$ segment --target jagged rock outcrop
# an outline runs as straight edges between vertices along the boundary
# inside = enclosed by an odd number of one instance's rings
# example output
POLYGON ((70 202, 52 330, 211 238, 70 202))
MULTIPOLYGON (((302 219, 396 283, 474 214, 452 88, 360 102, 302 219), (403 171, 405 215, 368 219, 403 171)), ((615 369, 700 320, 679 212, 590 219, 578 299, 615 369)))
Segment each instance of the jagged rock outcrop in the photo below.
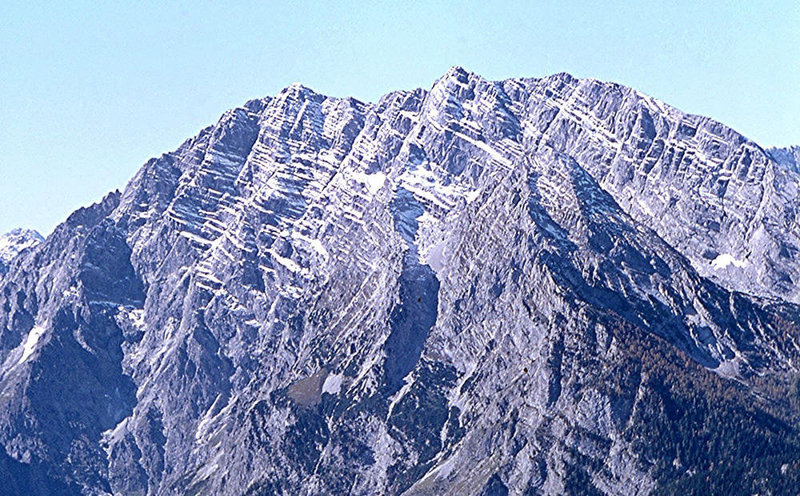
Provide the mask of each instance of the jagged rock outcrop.
POLYGON ((792 146, 788 147, 776 147, 770 148, 766 151, 774 161, 787 168, 796 173, 800 173, 800 146, 792 146))
POLYGON ((743 136, 708 118, 690 116, 626 87, 565 75, 493 82, 454 67, 429 89, 389 93, 374 104, 320 95, 299 84, 231 111, 174 151, 146 162, 125 189, 71 215, 44 243, 21 254, 0 281, 0 441, 5 450, 0 475, 35 493, 194 494, 644 494, 653 491, 688 491, 699 481, 717 491, 779 492, 797 483, 800 463, 796 430, 800 282, 797 175, 743 136), (736 452, 749 444, 760 446, 760 455, 736 452))
POLYGON ((3 235, 0 235, 0 274, 7 272, 10 264, 21 251, 34 247, 45 239, 36 231, 28 229, 17 228, 3 235))

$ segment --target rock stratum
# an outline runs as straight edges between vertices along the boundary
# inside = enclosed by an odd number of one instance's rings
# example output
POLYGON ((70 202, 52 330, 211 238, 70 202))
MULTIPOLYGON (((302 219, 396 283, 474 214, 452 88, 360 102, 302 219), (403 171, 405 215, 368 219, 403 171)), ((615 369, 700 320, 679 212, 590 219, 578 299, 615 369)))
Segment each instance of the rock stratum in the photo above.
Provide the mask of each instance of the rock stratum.
POLYGON ((785 154, 768 151, 718 121, 687 114, 625 86, 563 75, 493 82, 454 66, 428 90, 394 91, 374 103, 328 97, 297 84, 231 111, 174 151, 148 161, 124 189, 72 214, 45 241, 14 255, 0 281, 0 479, 10 494, 364 494, 792 494, 800 483, 798 364, 800 329, 800 176, 785 154))

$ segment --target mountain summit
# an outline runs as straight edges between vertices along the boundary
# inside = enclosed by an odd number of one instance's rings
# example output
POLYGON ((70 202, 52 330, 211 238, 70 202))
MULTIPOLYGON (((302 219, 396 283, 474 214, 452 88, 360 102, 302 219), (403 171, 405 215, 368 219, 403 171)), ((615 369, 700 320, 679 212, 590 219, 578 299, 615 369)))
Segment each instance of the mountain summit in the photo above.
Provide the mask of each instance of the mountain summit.
POLYGON ((544 78, 491 81, 455 66, 426 90, 396 91, 374 103, 328 97, 298 85, 224 113, 219 121, 171 152, 146 162, 125 189, 75 212, 42 243, 21 253, 0 280, 0 443, 0 478, 18 494, 646 494, 650 493, 783 494, 800 485, 798 366, 800 327, 800 177, 755 143, 714 120, 684 113, 627 87, 560 74, 544 78))

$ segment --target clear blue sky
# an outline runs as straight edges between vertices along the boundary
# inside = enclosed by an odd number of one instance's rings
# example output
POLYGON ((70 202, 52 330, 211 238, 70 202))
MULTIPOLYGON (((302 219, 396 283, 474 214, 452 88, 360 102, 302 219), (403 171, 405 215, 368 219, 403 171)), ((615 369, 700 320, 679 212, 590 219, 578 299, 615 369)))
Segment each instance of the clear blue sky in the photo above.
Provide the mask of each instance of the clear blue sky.
POLYGON ((637 2, 500 1, 442 2, 389 1, 375 2, 161 2, 61 1, 56 5, 35 1, 0 1, 0 233, 17 226, 33 227, 47 234, 74 209, 99 199, 108 191, 122 187, 146 159, 172 149, 230 108, 252 98, 273 94, 297 80, 325 94, 372 100, 392 89, 427 87, 451 65, 460 65, 494 80, 519 76, 538 77, 561 71, 627 84, 689 112, 714 116, 765 146, 800 143, 800 2, 793 0, 769 2, 637 2))

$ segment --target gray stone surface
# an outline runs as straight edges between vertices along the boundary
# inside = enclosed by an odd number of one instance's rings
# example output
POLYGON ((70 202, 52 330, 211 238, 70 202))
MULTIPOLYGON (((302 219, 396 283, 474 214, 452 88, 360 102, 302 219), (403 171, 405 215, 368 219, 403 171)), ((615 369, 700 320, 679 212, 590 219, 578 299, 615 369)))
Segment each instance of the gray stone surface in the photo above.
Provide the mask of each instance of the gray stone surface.
POLYGON ((0 274, 7 272, 10 264, 22 251, 34 247, 44 240, 42 236, 34 230, 18 228, 0 236, 0 274))
POLYGON ((623 361, 622 328, 672 348, 733 385, 797 372, 797 341, 776 323, 778 315, 800 316, 798 175, 756 144, 710 118, 688 115, 624 86, 562 75, 492 82, 454 66, 428 90, 394 91, 374 103, 327 97, 300 85, 232 110, 174 151, 148 161, 124 189, 72 214, 47 240, 17 257, 0 281, 0 440, 10 461, 0 467, 3 478, 38 481, 34 492, 47 495, 49 479, 86 494, 559 494, 573 490, 575 469, 604 494, 643 494, 655 487, 657 473, 628 437, 647 390, 641 377, 611 394, 602 381, 623 361))
POLYGON ((774 161, 796 173, 800 173, 800 146, 794 145, 796 146, 782 147, 773 147, 768 149, 767 152, 774 161))

